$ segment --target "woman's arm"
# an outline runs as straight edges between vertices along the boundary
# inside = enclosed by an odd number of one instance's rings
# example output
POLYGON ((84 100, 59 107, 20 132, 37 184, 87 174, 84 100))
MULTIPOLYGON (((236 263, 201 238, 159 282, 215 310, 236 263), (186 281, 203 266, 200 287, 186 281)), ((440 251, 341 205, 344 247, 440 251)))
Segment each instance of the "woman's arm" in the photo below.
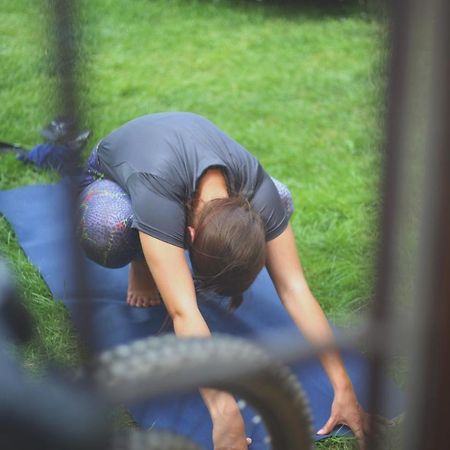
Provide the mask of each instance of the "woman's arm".
MULTIPOLYGON (((266 265, 280 299, 297 326, 312 344, 320 344, 334 340, 333 333, 321 308, 311 292, 306 281, 297 251, 294 235, 290 224, 281 235, 267 243, 266 252, 266 265)), ((368 415, 363 411, 358 402, 351 382, 338 353, 329 351, 322 355, 321 361, 334 390, 334 399, 330 417, 326 424, 319 430, 317 434, 327 434, 338 424, 345 424, 350 427, 363 447, 364 443, 364 435, 368 428, 368 415)))
MULTIPOLYGON (((209 337, 211 333, 198 307, 191 273, 185 257, 184 250, 140 232, 139 236, 146 261, 168 312, 173 321, 176 336, 192 336, 209 337)), ((200 389, 201 394, 210 413, 213 423, 213 435, 214 447, 218 449, 234 448, 238 450, 246 450, 248 446, 245 437, 244 423, 238 407, 233 397, 227 393, 211 389, 200 389)))
POLYGON ((163 300, 168 312, 173 321, 175 333, 180 336, 210 336, 210 332, 197 306, 196 296, 191 274, 185 256, 183 249, 167 243, 140 232, 140 239, 145 258, 157 287, 163 300))

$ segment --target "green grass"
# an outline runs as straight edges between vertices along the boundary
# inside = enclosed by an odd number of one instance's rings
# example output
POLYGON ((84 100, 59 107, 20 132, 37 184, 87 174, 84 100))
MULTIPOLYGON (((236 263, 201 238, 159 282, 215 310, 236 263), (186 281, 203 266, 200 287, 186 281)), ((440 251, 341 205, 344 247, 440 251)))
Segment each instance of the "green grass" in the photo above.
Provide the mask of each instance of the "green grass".
MULTIPOLYGON (((372 266, 377 237, 376 226, 378 202, 380 118, 382 84, 383 26, 360 6, 323 14, 312 8, 288 12, 256 2, 249 4, 228 1, 136 0, 132 2, 112 0, 84 1, 79 13, 83 41, 80 73, 81 101, 85 124, 94 130, 89 147, 103 135, 127 120, 146 113, 170 110, 189 110, 205 115, 254 153, 270 173, 288 185, 294 196, 296 211, 292 221, 306 274, 313 291, 330 318, 342 325, 352 325, 369 302, 373 288, 372 266)), ((37 2, 0 0, 0 131, 0 139, 30 146, 40 142, 39 129, 55 116, 56 84, 49 62, 52 54, 46 9, 37 2)), ((54 302, 45 284, 20 250, 8 223, 0 219, 0 249, 16 270, 19 285, 27 306, 35 320, 40 344, 34 343, 26 349, 26 364, 36 371, 46 359, 54 359, 66 365, 76 365, 79 360, 79 349, 64 306, 54 302)), ((0 185, 2 189, 57 179, 54 174, 40 172, 19 162, 10 154, 0 157, 0 185)), ((350 441, 339 439, 320 444, 318 448, 351 449, 350 441)))

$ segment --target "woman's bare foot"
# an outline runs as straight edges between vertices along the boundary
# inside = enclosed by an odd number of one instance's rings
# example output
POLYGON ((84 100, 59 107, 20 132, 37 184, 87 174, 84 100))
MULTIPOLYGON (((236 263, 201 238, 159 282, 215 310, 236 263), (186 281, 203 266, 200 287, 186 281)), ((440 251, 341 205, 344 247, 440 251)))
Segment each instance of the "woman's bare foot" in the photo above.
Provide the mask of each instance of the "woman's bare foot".
POLYGON ((129 269, 128 280, 127 305, 138 307, 146 307, 155 306, 161 304, 161 298, 151 274, 145 261, 146 260, 135 260, 130 263, 129 269))

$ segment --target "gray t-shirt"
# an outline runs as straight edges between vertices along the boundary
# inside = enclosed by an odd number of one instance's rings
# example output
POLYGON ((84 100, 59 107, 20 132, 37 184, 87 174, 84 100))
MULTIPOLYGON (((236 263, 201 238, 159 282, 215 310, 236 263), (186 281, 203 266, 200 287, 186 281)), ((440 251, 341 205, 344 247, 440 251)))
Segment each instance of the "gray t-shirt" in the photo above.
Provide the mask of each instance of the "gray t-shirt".
POLYGON ((104 138, 98 146, 98 156, 100 165, 106 176, 116 182, 130 195, 133 212, 133 227, 156 238, 180 247, 186 247, 187 205, 194 197, 199 179, 209 167, 220 167, 224 170, 230 194, 242 194, 260 214, 265 226, 266 240, 271 240, 280 234, 287 226, 288 218, 275 185, 256 158, 207 119, 193 113, 177 112, 169 112, 143 116, 128 122, 104 138))

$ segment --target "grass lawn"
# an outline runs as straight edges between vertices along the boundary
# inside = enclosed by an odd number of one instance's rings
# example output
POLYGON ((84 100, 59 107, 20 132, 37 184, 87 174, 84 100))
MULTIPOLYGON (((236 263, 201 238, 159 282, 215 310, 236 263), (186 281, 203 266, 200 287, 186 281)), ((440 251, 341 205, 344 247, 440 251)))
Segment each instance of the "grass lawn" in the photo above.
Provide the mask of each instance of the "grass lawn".
MULTIPOLYGON (((292 221, 307 278, 313 291, 330 318, 341 325, 353 324, 371 298, 373 285, 372 266, 377 237, 376 229, 380 156, 379 152, 381 95, 382 25, 360 6, 322 14, 311 8, 289 12, 256 2, 159 0, 145 1, 85 0, 80 11, 81 36, 83 40, 80 75, 83 124, 94 130, 89 147, 105 134, 129 119, 146 113, 170 110, 192 111, 208 117, 257 156, 268 172, 288 185, 294 195, 296 211, 292 221)), ((29 147, 42 141, 38 131, 55 116, 55 79, 48 65, 51 59, 50 32, 45 8, 38 2, 0 0, 0 140, 20 143, 29 147)), ((79 350, 64 307, 54 302, 46 286, 22 253, 8 224, 2 217, 0 221, 0 250, 13 264, 28 308, 35 319, 40 343, 31 345, 26 350, 26 364, 36 371, 49 358, 71 366, 79 361, 79 350)), ((8 154, 0 156, 0 188, 6 189, 26 184, 56 180, 56 175, 27 167, 8 154)), ((353 443, 340 439, 319 444, 317 448, 350 449, 353 443)))

